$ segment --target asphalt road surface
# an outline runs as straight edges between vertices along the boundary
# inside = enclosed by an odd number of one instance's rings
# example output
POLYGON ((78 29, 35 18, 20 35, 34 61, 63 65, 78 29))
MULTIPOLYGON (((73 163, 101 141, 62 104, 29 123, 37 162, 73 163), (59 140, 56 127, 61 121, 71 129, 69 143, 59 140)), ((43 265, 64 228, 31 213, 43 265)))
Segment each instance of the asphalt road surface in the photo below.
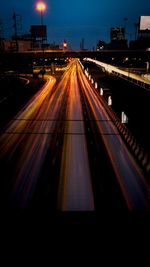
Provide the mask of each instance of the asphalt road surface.
MULTIPOLYGON (((116 188, 118 192, 116 197, 114 192, 115 203, 122 202, 126 209, 130 211, 150 211, 150 189, 145 180, 143 173, 126 147, 117 130, 110 119, 101 102, 99 94, 90 84, 83 72, 78 60, 73 60, 68 66, 58 85, 54 77, 48 76, 46 84, 31 99, 26 105, 9 123, 3 130, 0 137, 1 191, 2 200, 4 208, 18 209, 27 209, 31 207, 42 207, 46 206, 49 211, 53 210, 68 211, 86 211, 93 212, 102 206, 95 203, 101 201, 101 194, 105 195, 105 200, 112 193, 110 185, 116 188), (96 137, 92 137, 95 143, 96 157, 100 155, 100 159, 97 164, 98 173, 96 177, 98 186, 95 190, 92 166, 91 162, 94 161, 90 153, 89 144, 90 141, 88 131, 95 132, 95 127, 97 130, 96 137), (85 120, 85 111, 83 106, 86 106, 88 125, 85 120), (90 119, 92 115, 92 123, 90 119)), ((107 200, 107 208, 112 202, 107 200)), ((105 208, 105 202, 102 207, 105 208)))

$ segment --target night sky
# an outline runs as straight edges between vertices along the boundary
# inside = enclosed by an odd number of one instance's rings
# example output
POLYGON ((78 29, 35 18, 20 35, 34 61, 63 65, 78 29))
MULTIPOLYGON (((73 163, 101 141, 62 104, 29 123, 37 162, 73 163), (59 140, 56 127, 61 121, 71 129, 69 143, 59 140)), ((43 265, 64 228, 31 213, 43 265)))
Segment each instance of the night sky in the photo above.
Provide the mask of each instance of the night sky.
MULTIPOLYGON (((62 43, 65 38, 72 49, 79 49, 81 39, 84 38, 85 44, 85 48, 92 49, 96 44, 99 39, 109 42, 110 38, 110 27, 115 27, 117 26, 122 27, 125 25, 124 18, 128 18, 126 25, 128 39, 133 39, 135 31, 134 23, 137 22, 140 15, 150 15, 150 0, 46 0, 48 8, 44 14, 44 22, 48 28, 48 42, 62 43)), ((3 25, 3 36, 7 38, 13 34, 13 29, 12 27, 13 23, 12 18, 13 10, 22 17, 22 31, 20 28, 20 33, 28 33, 32 24, 40 24, 40 14, 35 9, 36 0, 1 0, 0 18, 1 28, 3 25)))

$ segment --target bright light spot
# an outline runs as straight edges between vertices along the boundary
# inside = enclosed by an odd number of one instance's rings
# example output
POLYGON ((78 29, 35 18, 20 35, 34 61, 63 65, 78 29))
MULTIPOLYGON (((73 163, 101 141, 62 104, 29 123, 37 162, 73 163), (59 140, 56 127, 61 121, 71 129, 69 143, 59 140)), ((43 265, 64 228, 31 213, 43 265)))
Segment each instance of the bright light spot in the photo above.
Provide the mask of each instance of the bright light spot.
POLYGON ((68 47, 67 46, 67 42, 65 40, 63 44, 64 48, 68 47))
POLYGON ((36 10, 39 11, 45 11, 46 9, 46 4, 43 2, 38 2, 36 5, 36 10))

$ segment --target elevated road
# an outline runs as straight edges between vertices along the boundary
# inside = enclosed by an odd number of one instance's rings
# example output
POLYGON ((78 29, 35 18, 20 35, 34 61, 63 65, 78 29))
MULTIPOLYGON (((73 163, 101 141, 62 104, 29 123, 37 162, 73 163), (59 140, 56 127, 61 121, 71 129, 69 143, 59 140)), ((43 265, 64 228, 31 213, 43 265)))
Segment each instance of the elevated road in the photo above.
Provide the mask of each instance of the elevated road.
MULTIPOLYGON (((115 61, 115 64, 119 64, 119 65, 123 64, 122 66, 124 67, 123 61, 127 58, 129 58, 129 62, 132 63, 132 67, 137 67, 145 68, 146 71, 146 62, 150 60, 150 51, 140 50, 112 50, 90 51, 77 51, 49 50, 45 50, 44 53, 44 58, 47 59, 47 63, 45 64, 49 63, 49 60, 53 62, 57 57, 57 59, 74 58, 80 58, 81 60, 84 58, 90 58, 98 60, 110 64, 115 61), (139 66, 139 62, 140 62, 140 66, 139 66)), ((36 50, 38 51, 27 51, 15 53, 11 52, 1 52, 0 54, 1 70, 18 70, 22 72, 25 71, 32 71, 33 63, 34 62, 41 62, 41 58, 43 58, 43 51, 42 51, 36 50)))
POLYGON ((150 90, 150 80, 145 77, 138 74, 133 73, 128 71, 123 70, 118 67, 102 62, 91 58, 85 58, 84 60, 95 63, 96 65, 100 66, 105 69, 106 72, 111 73, 129 81, 135 83, 135 84, 150 90))

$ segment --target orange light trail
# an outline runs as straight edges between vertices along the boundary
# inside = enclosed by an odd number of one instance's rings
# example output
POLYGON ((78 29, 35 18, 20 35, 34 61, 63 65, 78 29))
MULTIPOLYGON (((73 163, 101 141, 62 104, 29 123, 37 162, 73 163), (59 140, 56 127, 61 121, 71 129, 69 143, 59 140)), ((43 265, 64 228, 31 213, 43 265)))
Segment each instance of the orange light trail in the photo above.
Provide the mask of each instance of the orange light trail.
POLYGON ((142 172, 130 153, 119 135, 118 130, 110 120, 108 115, 101 103, 99 93, 90 85, 79 64, 78 68, 80 80, 84 93, 86 96, 89 105, 92 111, 94 116, 104 143, 112 165, 114 169, 118 182, 127 204, 129 210, 135 210, 133 209, 144 210, 142 209, 150 210, 150 199, 149 197, 150 193, 150 189, 148 185, 145 181, 145 179, 142 172))
POLYGON ((64 211, 94 211, 94 203, 91 180, 86 142, 84 132, 84 128, 82 110, 79 90, 76 73, 76 60, 70 64, 70 67, 66 73, 66 82, 69 89, 69 95, 68 97, 69 101, 67 107, 67 116, 66 120, 69 120, 69 123, 66 123, 65 129, 65 133, 69 133, 69 135, 65 136, 64 139, 63 151, 61 168, 60 181, 58 193, 58 208, 64 211))

